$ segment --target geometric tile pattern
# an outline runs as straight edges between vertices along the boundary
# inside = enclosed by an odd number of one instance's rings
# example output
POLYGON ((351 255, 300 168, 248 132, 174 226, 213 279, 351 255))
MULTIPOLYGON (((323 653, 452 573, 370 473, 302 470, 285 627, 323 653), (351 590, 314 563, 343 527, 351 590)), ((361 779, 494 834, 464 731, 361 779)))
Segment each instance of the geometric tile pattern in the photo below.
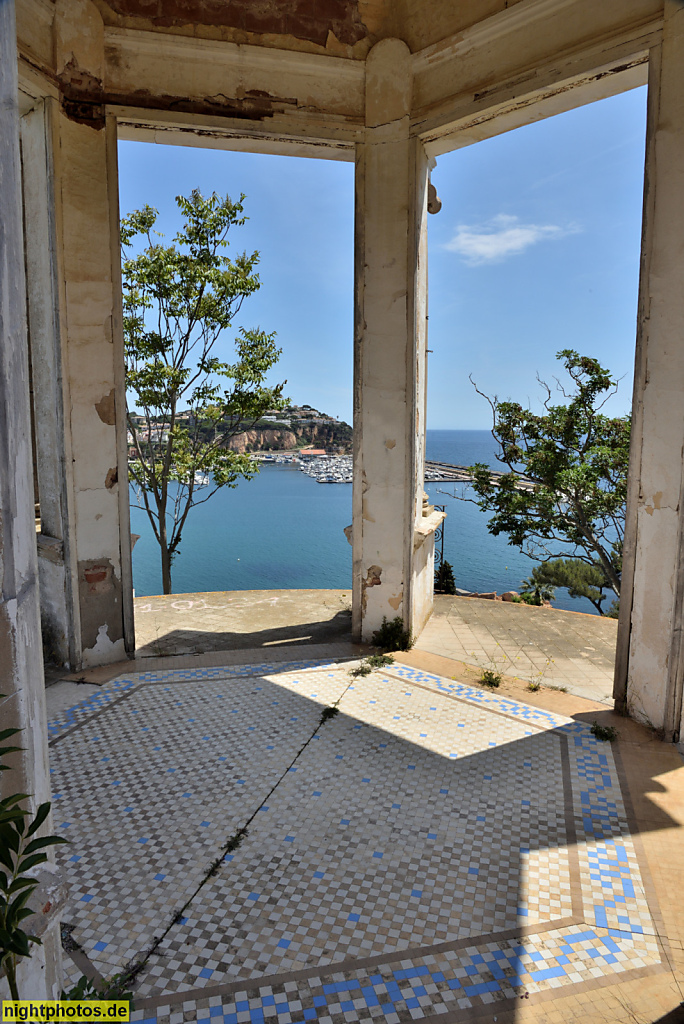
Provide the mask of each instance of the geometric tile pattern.
POLYGON ((346 667, 318 663, 141 674, 111 685, 92 704, 53 724, 64 730, 52 747, 53 783, 70 847, 60 848, 71 883, 72 904, 65 917, 82 947, 103 975, 112 974, 156 944, 140 975, 138 1020, 297 1021, 405 1020, 451 1012, 485 1013, 491 1003, 659 964, 661 956, 609 744, 598 743, 584 724, 403 665, 352 680, 346 667), (228 840, 242 827, 248 832, 240 845, 223 856, 228 840), (320 725, 321 709, 338 701, 340 714, 320 725))

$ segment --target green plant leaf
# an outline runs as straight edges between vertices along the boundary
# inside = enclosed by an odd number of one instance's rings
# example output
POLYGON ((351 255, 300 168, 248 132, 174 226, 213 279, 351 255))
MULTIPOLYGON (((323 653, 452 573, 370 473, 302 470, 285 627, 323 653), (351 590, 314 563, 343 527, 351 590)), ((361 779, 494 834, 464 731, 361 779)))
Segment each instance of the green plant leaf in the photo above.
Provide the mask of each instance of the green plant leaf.
POLYGON ((40 805, 37 810, 34 819, 27 832, 26 835, 30 837, 37 831, 49 815, 51 807, 51 803, 49 801, 40 805))
POLYGON ((30 855, 37 851, 50 846, 67 843, 69 841, 59 836, 50 836, 34 839, 26 845, 23 851, 24 855, 30 855))

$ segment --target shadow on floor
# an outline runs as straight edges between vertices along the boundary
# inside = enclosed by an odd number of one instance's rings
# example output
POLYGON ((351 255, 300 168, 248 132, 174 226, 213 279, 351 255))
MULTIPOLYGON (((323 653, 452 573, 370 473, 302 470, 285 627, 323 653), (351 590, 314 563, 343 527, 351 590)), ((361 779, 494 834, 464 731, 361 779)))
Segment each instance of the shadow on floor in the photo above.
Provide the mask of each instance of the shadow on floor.
POLYGON ((137 657, 161 657, 179 654, 194 654, 215 651, 253 649, 263 647, 278 647, 293 644, 350 643, 352 639, 351 632, 351 610, 342 610, 327 619, 304 623, 296 623, 246 632, 238 631, 213 632, 176 629, 164 633, 137 650, 137 657))

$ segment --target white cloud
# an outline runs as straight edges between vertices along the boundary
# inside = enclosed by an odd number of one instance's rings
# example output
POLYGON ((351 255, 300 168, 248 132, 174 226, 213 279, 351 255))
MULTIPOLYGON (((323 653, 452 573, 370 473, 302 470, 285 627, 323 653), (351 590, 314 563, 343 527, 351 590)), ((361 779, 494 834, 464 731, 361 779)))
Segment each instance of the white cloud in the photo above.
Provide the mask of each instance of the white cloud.
POLYGON ((541 241, 561 238, 579 231, 575 226, 566 227, 550 224, 522 224, 516 216, 500 214, 484 225, 459 225, 455 234, 451 241, 445 244, 445 248, 462 256, 465 262, 473 266, 499 262, 509 257, 519 255, 532 246, 541 241))

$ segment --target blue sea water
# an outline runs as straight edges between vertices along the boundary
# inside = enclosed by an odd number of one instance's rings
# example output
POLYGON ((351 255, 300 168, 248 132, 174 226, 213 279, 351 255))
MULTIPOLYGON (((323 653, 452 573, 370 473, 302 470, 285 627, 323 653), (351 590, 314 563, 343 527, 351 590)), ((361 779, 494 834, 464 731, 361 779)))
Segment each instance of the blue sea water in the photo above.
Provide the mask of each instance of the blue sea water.
MULTIPOLYGON (((253 481, 244 481, 233 489, 224 488, 189 514, 179 553, 173 564, 173 581, 175 593, 251 589, 351 588, 351 548, 342 530, 351 523, 352 488, 350 484, 321 485, 295 467, 265 464, 253 481)), ((454 486, 443 482, 426 484, 431 502, 446 505, 444 556, 453 566, 457 587, 481 592, 515 590, 535 565, 529 558, 507 544, 506 537, 489 535, 486 516, 475 505, 453 497, 454 486)), ((427 458, 468 466, 478 461, 496 465, 496 445, 488 431, 427 430, 427 458)), ((141 536, 133 552, 134 587, 138 597, 161 593, 159 550, 144 510, 131 508, 131 530, 141 536)), ((588 600, 573 600, 559 589, 555 606, 578 611, 594 611, 588 600)))

